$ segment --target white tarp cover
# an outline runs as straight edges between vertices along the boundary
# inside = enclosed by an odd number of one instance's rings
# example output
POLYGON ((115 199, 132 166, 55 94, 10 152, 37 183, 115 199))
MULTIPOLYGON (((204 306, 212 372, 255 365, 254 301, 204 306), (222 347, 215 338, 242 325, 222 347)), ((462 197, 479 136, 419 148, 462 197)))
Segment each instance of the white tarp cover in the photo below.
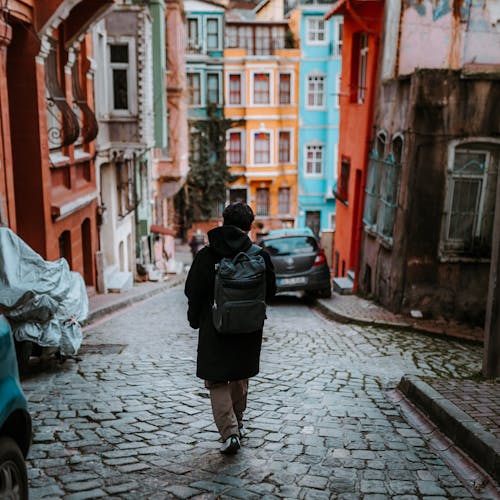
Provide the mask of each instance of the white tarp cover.
POLYGON ((84 280, 79 273, 70 271, 67 261, 61 258, 53 262, 47 261, 34 251, 10 229, 0 227, 0 309, 9 320, 16 340, 21 341, 29 340, 43 347, 58 347, 63 356, 75 355, 80 347, 83 335, 80 324, 88 315, 88 300, 84 280))

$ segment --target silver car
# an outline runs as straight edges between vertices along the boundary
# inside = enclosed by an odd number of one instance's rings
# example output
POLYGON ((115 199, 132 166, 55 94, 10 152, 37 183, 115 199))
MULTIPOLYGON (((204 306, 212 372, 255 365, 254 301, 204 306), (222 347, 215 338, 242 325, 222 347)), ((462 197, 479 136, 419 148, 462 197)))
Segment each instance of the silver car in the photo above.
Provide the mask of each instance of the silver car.
POLYGON ((270 255, 275 269, 278 292, 295 291, 303 291, 309 294, 326 298, 331 297, 331 282, 330 271, 324 250, 320 248, 318 240, 307 231, 301 232, 296 230, 292 233, 280 235, 271 234, 261 239, 259 243, 270 255))

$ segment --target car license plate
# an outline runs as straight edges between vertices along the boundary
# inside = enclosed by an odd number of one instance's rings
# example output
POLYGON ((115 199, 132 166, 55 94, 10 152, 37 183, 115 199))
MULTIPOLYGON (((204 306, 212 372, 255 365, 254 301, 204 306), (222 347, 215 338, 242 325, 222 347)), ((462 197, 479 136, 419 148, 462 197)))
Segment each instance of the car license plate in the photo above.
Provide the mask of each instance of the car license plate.
POLYGON ((307 282, 307 277, 296 277, 292 278, 282 278, 278 280, 278 285, 291 285, 306 284, 307 282))

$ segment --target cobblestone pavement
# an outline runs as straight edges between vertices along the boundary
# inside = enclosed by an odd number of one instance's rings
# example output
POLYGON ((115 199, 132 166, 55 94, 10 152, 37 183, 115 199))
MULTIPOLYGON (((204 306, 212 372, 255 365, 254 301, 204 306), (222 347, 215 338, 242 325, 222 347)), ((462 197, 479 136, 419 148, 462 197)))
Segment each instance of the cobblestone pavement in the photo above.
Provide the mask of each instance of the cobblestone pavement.
POLYGON ((31 406, 35 435, 29 463, 31 499, 44 497, 76 499, 107 497, 130 499, 199 498, 287 499, 410 499, 473 498, 471 493, 410 425, 401 416, 396 405, 386 397, 386 390, 394 388, 404 372, 431 376, 465 377, 479 370, 481 361, 480 347, 417 334, 341 324, 327 320, 295 298, 282 298, 268 310, 260 375, 251 380, 247 421, 248 436, 243 441, 243 448, 234 458, 220 455, 218 437, 212 418, 207 392, 195 375, 196 334, 185 322, 186 303, 179 286, 87 328, 82 360, 33 370, 22 382, 31 406))

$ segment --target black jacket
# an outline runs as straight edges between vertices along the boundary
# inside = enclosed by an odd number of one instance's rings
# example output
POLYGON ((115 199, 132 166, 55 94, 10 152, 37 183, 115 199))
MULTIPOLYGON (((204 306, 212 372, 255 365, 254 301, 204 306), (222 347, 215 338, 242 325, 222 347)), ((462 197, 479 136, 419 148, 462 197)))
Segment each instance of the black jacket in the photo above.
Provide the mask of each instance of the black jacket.
MULTIPOLYGON (((197 376, 205 380, 220 381, 240 380, 254 376, 259 372, 259 364, 262 339, 262 331, 248 334, 224 335, 217 332, 212 323, 212 314, 211 310, 213 302, 215 274, 215 264, 219 262, 222 257, 233 257, 239 252, 248 250, 252 243, 246 233, 234 226, 220 226, 208 232, 209 245, 203 248, 196 254, 187 278, 185 286, 185 294, 188 299, 188 320, 192 328, 199 328, 198 350, 197 357, 197 376)), ((275 274, 271 260, 267 252, 262 249, 262 255, 266 264, 266 301, 270 300, 276 292, 275 274)))

